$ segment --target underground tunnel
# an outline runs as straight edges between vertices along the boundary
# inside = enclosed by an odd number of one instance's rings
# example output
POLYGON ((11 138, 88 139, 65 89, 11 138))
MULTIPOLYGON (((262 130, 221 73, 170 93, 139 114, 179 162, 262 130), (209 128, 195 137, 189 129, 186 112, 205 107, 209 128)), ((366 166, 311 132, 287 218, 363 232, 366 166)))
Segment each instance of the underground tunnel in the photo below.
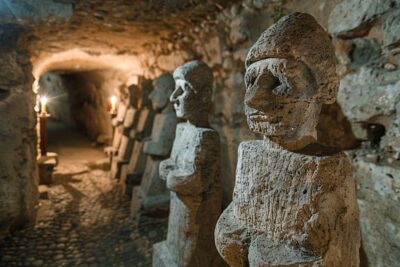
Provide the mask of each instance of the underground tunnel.
POLYGON ((262 266, 269 267, 300 266, 397 267, 400 260, 400 80, 400 5, 399 1, 317 0, 209 0, 119 0, 111 1, 89 0, 0 0, 0 213, 0 266, 142 266, 165 267, 262 266))

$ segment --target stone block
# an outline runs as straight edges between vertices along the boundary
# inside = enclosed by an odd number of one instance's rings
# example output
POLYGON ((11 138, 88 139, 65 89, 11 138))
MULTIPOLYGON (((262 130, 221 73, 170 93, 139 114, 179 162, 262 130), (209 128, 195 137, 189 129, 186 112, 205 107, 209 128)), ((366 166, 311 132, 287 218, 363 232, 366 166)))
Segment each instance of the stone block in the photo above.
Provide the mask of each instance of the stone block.
POLYGON ((39 184, 45 184, 43 185, 52 184, 53 182, 53 172, 55 167, 57 163, 55 159, 53 158, 50 159, 46 158, 39 158, 38 162, 39 172, 39 184))

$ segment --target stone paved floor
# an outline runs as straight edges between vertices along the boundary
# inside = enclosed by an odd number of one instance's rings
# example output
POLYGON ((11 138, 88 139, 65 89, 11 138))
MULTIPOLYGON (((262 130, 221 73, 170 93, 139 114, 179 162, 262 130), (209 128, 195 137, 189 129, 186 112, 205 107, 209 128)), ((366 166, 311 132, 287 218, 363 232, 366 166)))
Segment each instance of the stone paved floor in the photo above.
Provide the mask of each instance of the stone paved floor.
POLYGON ((49 150, 59 154, 60 163, 54 174, 54 184, 48 187, 48 199, 41 199, 38 211, 38 217, 36 225, 8 236, 0 246, 0 267, 25 266, 55 266, 98 266, 102 267, 125 266, 151 266, 152 244, 165 239, 167 227, 167 213, 142 214, 138 222, 129 218, 130 202, 125 196, 121 195, 116 181, 109 178, 108 172, 103 170, 105 156, 101 148, 92 145, 86 137, 74 128, 66 126, 58 122, 50 120, 48 132, 49 138, 49 150))
POLYGON ((128 215, 129 205, 128 199, 121 195, 115 181, 108 178, 108 173, 100 169, 90 169, 84 165, 59 166, 55 175, 55 184, 49 187, 49 200, 41 200, 37 225, 33 227, 15 233, 6 238, 5 242, 0 245, 0 266, 103 266, 107 267, 116 266, 151 266, 151 244, 165 239, 167 220, 165 214, 161 217, 151 217, 141 216, 139 227, 135 227, 128 215))

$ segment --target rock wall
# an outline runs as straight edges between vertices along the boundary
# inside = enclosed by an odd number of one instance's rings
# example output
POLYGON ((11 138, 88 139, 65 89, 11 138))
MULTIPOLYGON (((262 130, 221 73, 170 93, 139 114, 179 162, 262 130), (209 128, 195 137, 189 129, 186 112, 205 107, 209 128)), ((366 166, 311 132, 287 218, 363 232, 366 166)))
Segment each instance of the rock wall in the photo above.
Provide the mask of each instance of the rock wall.
POLYGON ((243 111, 244 81, 244 60, 248 50, 262 31, 283 15, 296 11, 310 13, 331 33, 337 50, 337 57, 339 62, 338 71, 341 77, 341 85, 337 103, 323 107, 318 128, 319 142, 347 150, 354 160, 354 173, 358 183, 358 198, 361 214, 361 223, 364 246, 363 259, 363 266, 396 266, 399 259, 400 229, 399 208, 393 201, 394 196, 399 197, 399 184, 400 108, 399 99, 400 91, 399 50, 400 14, 399 1, 372 0, 364 1, 359 0, 279 1, 245 0, 235 2, 220 12, 216 18, 210 18, 199 24, 188 25, 190 33, 177 33, 174 40, 162 42, 148 47, 149 54, 142 56, 142 66, 147 77, 153 78, 165 71, 173 71, 176 67, 189 60, 200 59, 207 63, 213 70, 215 79, 213 96, 215 104, 212 119, 212 126, 220 132, 222 149, 222 164, 224 203, 229 203, 233 189, 238 145, 241 141, 255 137, 248 130, 243 111))
POLYGON ((0 238, 11 229, 20 227, 34 220, 35 216, 35 206, 37 202, 37 182, 36 155, 36 134, 35 130, 36 118, 34 111, 34 94, 32 88, 33 78, 31 74, 31 67, 29 55, 24 49, 25 45, 24 30, 18 26, 10 24, 2 24, 0 28, 0 57, 2 64, 0 64, 0 183, 0 238))
POLYGON ((329 24, 329 29, 335 39, 337 55, 340 65, 338 70, 342 78, 338 97, 338 101, 344 113, 351 123, 356 138, 362 141, 362 148, 352 152, 354 160, 355 176, 358 182, 358 202, 360 210, 365 266, 398 266, 400 258, 400 206, 398 205, 400 197, 400 73, 399 67, 400 63, 400 1, 376 0, 361 1, 357 0, 346 0, 337 5, 330 15, 329 24))

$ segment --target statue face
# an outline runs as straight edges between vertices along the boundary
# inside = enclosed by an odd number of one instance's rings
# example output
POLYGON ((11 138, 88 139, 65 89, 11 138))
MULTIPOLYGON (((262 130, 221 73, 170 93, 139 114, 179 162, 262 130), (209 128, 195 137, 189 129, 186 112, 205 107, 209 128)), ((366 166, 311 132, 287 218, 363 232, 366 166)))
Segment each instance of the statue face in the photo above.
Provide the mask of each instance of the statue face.
POLYGON ((166 87, 162 85, 164 84, 154 83, 154 88, 150 94, 149 95, 149 99, 151 100, 152 104, 154 110, 160 110, 164 108, 167 104, 168 102, 169 94, 172 90, 170 88, 166 88, 166 87))
POLYGON ((178 118, 182 118, 187 119, 191 118, 199 112, 201 103, 199 97, 197 97, 195 92, 187 81, 182 79, 176 79, 175 82, 175 89, 171 95, 170 100, 173 104, 178 118))
POLYGON ((246 87, 245 102, 245 110, 249 127, 253 131, 269 136, 280 136, 289 137, 300 136, 314 130, 319 112, 319 106, 315 104, 318 88, 314 78, 309 68, 303 63, 294 59, 274 58, 268 58, 256 62, 252 64, 247 68, 245 78, 246 87))

